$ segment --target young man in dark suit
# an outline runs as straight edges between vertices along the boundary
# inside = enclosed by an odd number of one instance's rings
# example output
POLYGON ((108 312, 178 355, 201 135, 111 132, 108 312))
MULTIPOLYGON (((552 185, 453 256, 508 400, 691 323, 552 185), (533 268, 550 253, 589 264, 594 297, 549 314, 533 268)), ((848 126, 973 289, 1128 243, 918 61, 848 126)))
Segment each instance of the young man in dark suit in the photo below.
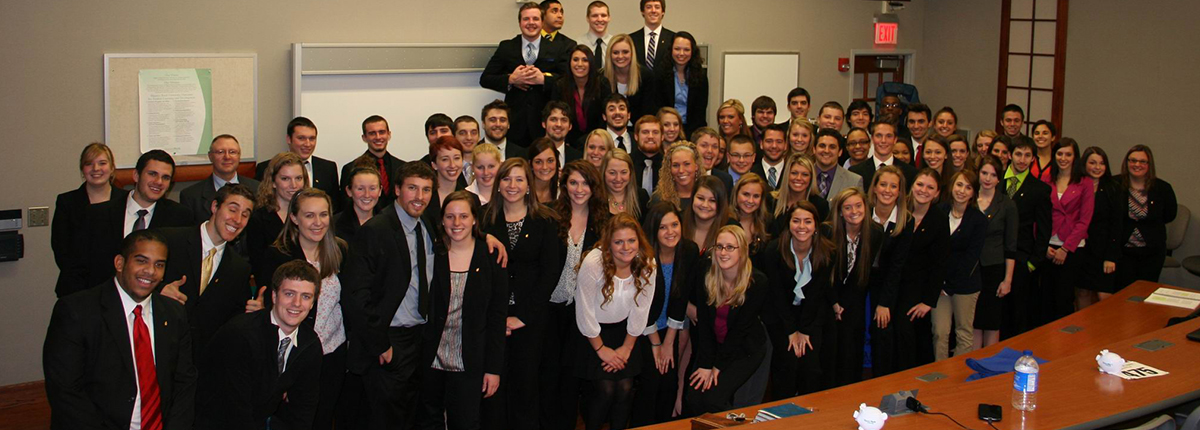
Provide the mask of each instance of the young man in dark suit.
POLYGON ((248 303, 254 296, 250 283, 251 267, 244 258, 231 250, 229 244, 238 237, 246 225, 253 210, 253 193, 243 184, 228 184, 220 189, 210 207, 212 215, 199 226, 166 228, 159 230, 172 250, 164 279, 166 283, 161 290, 161 294, 174 299, 185 306, 192 335, 194 354, 199 361, 216 331, 232 318, 248 310, 248 303))
POLYGON ((565 9, 559 0, 543 0, 538 4, 542 14, 542 28, 541 35, 549 40, 553 42, 566 44, 567 46, 574 47, 577 43, 573 40, 560 32, 564 22, 565 9))
POLYGON ((316 333, 309 324, 302 324, 314 305, 319 292, 320 277, 316 269, 305 261, 294 260, 279 266, 270 282, 272 307, 241 315, 231 320, 217 332, 199 364, 202 377, 197 387, 195 428, 203 430, 246 429, 308 429, 312 424, 319 395, 318 383, 322 357, 322 348, 316 333))
POLYGON ((637 150, 630 153, 634 163, 633 169, 640 188, 645 189, 648 195, 653 195, 654 188, 657 184, 661 167, 663 162, 662 145, 662 125, 656 116, 646 115, 636 121, 635 128, 637 150))
POLYGON ((1047 264, 1044 251, 1048 246, 1052 228, 1050 186, 1033 177, 1029 171, 1035 156, 1034 146, 1031 141, 1015 140, 1010 164, 1004 175, 1005 192, 1013 199, 1018 211, 1018 236, 1011 292, 1004 300, 1004 317, 1001 334, 1004 339, 1036 328, 1035 314, 1029 309, 1041 309, 1041 301, 1048 299, 1050 295, 1042 293, 1036 269, 1047 264))
POLYGON ((82 289, 97 285, 113 276, 112 258, 119 253, 123 238, 136 230, 194 225, 191 213, 180 204, 165 197, 172 183, 175 167, 174 159, 163 150, 153 150, 141 155, 136 165, 134 175, 134 187, 123 202, 107 205, 94 205, 88 209, 91 248, 87 254, 85 284, 77 286, 82 289))
POLYGON ((859 175, 862 179, 864 184, 871 184, 875 173, 881 166, 892 165, 899 167, 905 177, 908 186, 910 188, 918 170, 911 165, 896 159, 892 156, 892 150, 895 145, 897 137, 896 127, 890 123, 877 121, 871 125, 870 131, 874 152, 873 156, 849 169, 850 171, 859 175))
POLYGON ((583 155, 581 150, 575 146, 567 145, 566 138, 572 127, 569 115, 570 107, 564 102, 556 100, 548 103, 542 113, 542 125, 546 132, 546 137, 550 138, 560 155, 558 162, 560 171, 567 162, 581 159, 583 155))
POLYGON ((241 157, 240 143, 233 135, 223 134, 213 139, 208 152, 208 157, 212 165, 212 174, 203 180, 192 185, 181 191, 180 196, 180 203, 192 213, 193 220, 197 222, 209 219, 212 215, 210 207, 219 189, 229 183, 245 185, 253 194, 257 191, 259 184, 258 180, 240 175, 237 170, 241 157))
MULTIPOLYGON (((388 175, 394 172, 404 161, 394 156, 387 150, 391 137, 390 128, 386 119, 378 115, 373 115, 366 118, 362 124, 362 141, 367 144, 368 148, 360 158, 369 157, 374 163, 380 174, 381 192, 377 205, 382 207, 390 205, 395 198, 394 190, 390 185, 390 179, 388 175)), ((354 163, 348 163, 342 166, 339 184, 344 188, 350 188, 352 180, 351 173, 354 167, 354 163)), ((334 200, 349 200, 348 194, 344 192, 329 195, 334 200)), ((349 205, 349 201, 344 201, 345 205, 349 205)))
MULTIPOLYGON (((331 196, 339 196, 338 175, 336 163, 313 155, 317 142, 317 128, 311 120, 305 117, 297 117, 289 122, 287 129, 287 143, 290 151, 300 156, 309 175, 310 181, 307 185, 324 191, 331 196)), ((256 177, 261 181, 270 161, 269 159, 259 163, 256 167, 256 177)), ((340 206, 342 199, 332 199, 335 212, 340 206)))
POLYGON ((752 165, 751 171, 763 178, 773 190, 778 190, 783 182, 785 161, 788 150, 788 144, 786 138, 787 129, 785 125, 779 124, 769 124, 763 130, 760 144, 761 152, 761 160, 752 165))
POLYGON ((537 3, 528 2, 521 6, 517 17, 521 33, 515 37, 501 42, 487 64, 480 78, 481 86, 505 94, 505 102, 509 105, 511 126, 507 137, 512 141, 525 145, 543 134, 538 122, 538 116, 548 99, 548 92, 544 89, 566 74, 569 62, 568 53, 571 47, 566 44, 567 37, 554 41, 541 36, 542 26, 541 11, 537 3))
POLYGON ((153 292, 160 282, 167 263, 168 247, 160 235, 147 229, 130 233, 122 242, 119 255, 110 260, 117 274, 96 287, 62 298, 54 307, 43 350, 43 366, 47 398, 51 409, 51 429, 109 428, 192 429, 196 373, 192 358, 191 343, 184 307, 153 292))
POLYGON ((501 100, 497 99, 482 107, 481 117, 484 121, 484 142, 494 144, 500 151, 504 159, 525 156, 528 142, 517 143, 507 139, 510 128, 508 104, 501 100))
POLYGON ((671 53, 675 32, 663 27, 663 21, 666 11, 666 0, 640 0, 639 6, 644 20, 644 27, 629 34, 633 42, 637 63, 642 65, 656 73, 662 73, 671 69, 671 53))
POLYGON ((712 175, 718 177, 725 185, 727 190, 732 190, 734 183, 727 169, 723 169, 719 167, 721 158, 719 136, 716 130, 709 127, 700 127, 690 135, 691 141, 695 143, 696 147, 701 159, 702 171, 703 175, 712 175))
MULTIPOLYGON (((604 109, 602 116, 606 126, 605 130, 609 133, 614 142, 614 149, 620 149, 632 153, 634 146, 634 138, 629 126, 630 113, 627 99, 622 95, 618 93, 613 93, 605 100, 604 109)), ((585 142, 579 141, 576 145, 581 147, 585 146, 585 142)))

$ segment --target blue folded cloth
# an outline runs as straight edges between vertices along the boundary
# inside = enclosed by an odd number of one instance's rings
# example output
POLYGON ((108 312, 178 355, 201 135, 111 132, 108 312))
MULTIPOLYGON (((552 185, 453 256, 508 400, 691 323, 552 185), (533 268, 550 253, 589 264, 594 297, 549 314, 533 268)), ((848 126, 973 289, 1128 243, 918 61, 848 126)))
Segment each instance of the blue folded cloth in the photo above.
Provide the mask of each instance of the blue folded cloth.
MULTIPOLYGON (((977 372, 968 377, 965 381, 971 381, 1011 372, 1014 370, 1015 363, 1022 355, 1021 351, 1014 350, 1006 347, 998 353, 990 357, 978 360, 972 359, 966 359, 966 365, 977 372)), ((1041 365, 1048 361, 1034 356, 1034 359, 1041 365)))

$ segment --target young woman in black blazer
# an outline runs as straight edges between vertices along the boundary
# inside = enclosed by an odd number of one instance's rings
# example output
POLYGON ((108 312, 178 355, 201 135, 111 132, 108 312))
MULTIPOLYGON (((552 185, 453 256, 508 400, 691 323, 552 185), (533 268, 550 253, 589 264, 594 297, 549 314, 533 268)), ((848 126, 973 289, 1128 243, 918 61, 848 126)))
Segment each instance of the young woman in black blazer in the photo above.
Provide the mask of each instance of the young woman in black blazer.
POLYGON ((566 164, 562 171, 557 199, 550 206, 557 218, 559 259, 557 266, 561 268, 561 273, 549 298, 547 323, 543 338, 540 368, 540 386, 542 428, 573 428, 578 417, 579 385, 575 367, 583 338, 575 323, 575 296, 578 268, 583 255, 593 248, 609 215, 607 209, 607 200, 598 170, 585 160, 574 160, 566 164))
POLYGON ((865 335, 867 328, 866 320, 871 313, 867 306, 866 298, 868 286, 872 276, 872 262, 879 256, 884 234, 883 227, 870 219, 866 202, 866 196, 862 190, 854 187, 843 190, 834 198, 829 222, 825 223, 823 232, 835 245, 833 284, 830 299, 834 322, 826 326, 824 340, 834 345, 825 349, 836 352, 820 356, 827 378, 826 387, 846 385, 863 380, 865 335))
POLYGON ((478 218, 482 213, 478 198, 471 192, 459 190, 446 197, 440 221, 442 241, 435 252, 434 271, 430 286, 430 310, 428 323, 424 325, 421 361, 418 367, 422 373, 422 405, 417 429, 479 429, 481 422, 480 412, 482 400, 494 395, 501 382, 500 376, 504 367, 505 330, 508 302, 508 274, 489 251, 478 218))
POLYGON ((703 64, 703 59, 699 54, 694 36, 687 32, 677 32, 672 43, 671 57, 673 66, 668 73, 660 75, 658 84, 663 106, 673 107, 680 115, 683 132, 681 136, 689 136, 697 129, 707 126, 706 115, 708 102, 709 84, 706 69, 703 64))
MULTIPOLYGON (((270 280, 278 267, 292 260, 304 260, 317 268, 321 277, 319 293, 307 318, 320 340, 322 355, 319 389, 320 394, 313 421, 313 429, 331 429, 345 378, 347 362, 346 334, 341 303, 341 282, 339 276, 347 245, 334 234, 332 223, 332 202, 330 196, 315 188, 306 188, 294 194, 289 203, 287 220, 281 233, 265 252, 260 265, 254 268, 255 279, 270 280)), ((268 310, 272 307, 264 285, 255 295, 268 310)), ((338 422, 348 419, 338 416, 338 422)))
MULTIPOLYGON (((277 239, 283 229, 292 197, 307 185, 309 177, 303 161, 298 155, 290 152, 284 152, 273 157, 265 171, 257 193, 255 206, 244 232, 249 259, 254 273, 259 273, 258 269, 266 263, 265 259, 268 249, 277 239)), ((257 279, 257 284, 264 285, 270 277, 257 279)))
POLYGON ((899 354, 915 356, 915 348, 911 345, 896 345, 893 321, 901 318, 900 313, 906 310, 896 306, 903 271, 908 259, 913 231, 912 218, 906 204, 906 182, 902 171, 897 166, 887 166, 878 170, 872 179, 868 193, 868 200, 872 221, 882 226, 884 234, 879 255, 872 263, 872 276, 868 285, 867 307, 873 316, 870 326, 870 365, 864 362, 864 367, 870 367, 872 377, 890 374, 898 369, 899 354))
POLYGON ((506 325, 507 338, 505 368, 502 377, 501 393, 484 402, 484 426, 490 428, 538 428, 538 368, 540 363, 542 332, 546 327, 549 298, 559 278, 562 266, 557 222, 549 208, 536 202, 532 194, 533 172, 528 162, 522 158, 510 158, 501 164, 497 176, 499 181, 484 214, 484 232, 498 238, 505 244, 508 255, 509 304, 506 325))
POLYGON ((946 279, 933 314, 935 360, 941 360, 949 357, 949 336, 952 320, 956 339, 955 357, 973 350, 973 321, 975 309, 982 283, 979 259, 983 248, 988 222, 986 216, 978 210, 975 199, 978 182, 975 173, 969 170, 954 173, 949 179, 951 184, 950 201, 942 205, 949 215, 950 237, 946 279))
POLYGON ((1016 204, 1004 191, 1001 181, 1005 171, 999 159, 990 155, 980 155, 979 160, 979 190, 976 200, 977 206, 989 220, 980 257, 981 289, 973 323, 974 349, 980 349, 999 342, 1003 315, 1003 298, 1011 292, 1015 266, 1019 223, 1016 204))
POLYGON ((610 93, 619 93, 627 97, 631 122, 646 115, 654 115, 663 104, 661 95, 656 88, 657 81, 653 70, 644 67, 640 60, 636 58, 633 40, 627 34, 618 34, 611 39, 604 66, 601 72, 604 78, 609 84, 610 93))
POLYGON ((646 331, 650 307, 653 301, 657 268, 653 251, 635 218, 628 214, 617 214, 606 223, 596 247, 585 255, 580 265, 576 296, 576 324, 587 342, 580 345, 580 364, 576 375, 587 381, 585 429, 598 430, 608 423, 610 429, 625 429, 628 422, 632 402, 633 378, 642 372, 655 370, 645 368, 637 339, 646 331))
POLYGON ((382 194, 380 173, 373 165, 355 166, 351 171, 349 181, 345 184, 346 194, 350 201, 348 205, 343 205, 342 211, 336 214, 333 219, 335 233, 338 238, 350 243, 361 225, 368 221, 379 210, 378 203, 382 194))
POLYGON ((759 251, 772 249, 765 246, 775 235, 783 233, 771 231, 769 226, 775 223, 775 218, 771 213, 772 200, 767 182, 760 176, 754 173, 748 173, 739 178, 733 189, 733 211, 740 225, 746 233, 750 248, 748 252, 753 262, 759 263, 759 251))
POLYGON ((615 215, 623 212, 632 214, 636 218, 641 219, 649 200, 649 195, 643 188, 638 187, 633 177, 633 160, 627 152, 619 149, 615 149, 610 151, 605 155, 601 170, 609 203, 608 207, 610 214, 615 215))
POLYGON ((1083 259, 1081 288, 1077 290, 1076 303, 1077 309, 1081 309, 1109 297, 1115 292, 1114 273, 1123 248, 1123 243, 1118 237, 1122 229, 1123 220, 1127 215, 1127 199, 1110 173, 1108 156, 1103 149, 1093 146, 1084 150, 1082 158, 1084 160, 1086 174, 1093 180, 1094 202, 1093 216, 1088 228, 1088 246, 1081 255, 1083 259))
POLYGON ((1144 145, 1134 145, 1127 153, 1122 164, 1122 173, 1118 180, 1122 189, 1127 210, 1123 218, 1123 227, 1117 239, 1123 245, 1121 259, 1116 265, 1116 289, 1119 290, 1138 280, 1157 282, 1165 260, 1166 224, 1175 219, 1178 205, 1172 185, 1156 176, 1154 160, 1151 149, 1144 145))
POLYGON ((721 181, 714 176, 703 176, 700 181, 691 204, 683 209, 683 226, 684 236, 690 239, 699 246, 701 254, 706 254, 715 242, 719 229, 726 225, 738 225, 738 221, 733 217, 729 208, 730 203, 729 192, 721 181))
POLYGON ((950 232, 946 213, 934 206, 941 192, 936 170, 924 169, 915 178, 907 203, 910 209, 912 232, 906 263, 902 271, 900 289, 895 309, 905 314, 898 314, 893 317, 897 372, 934 361, 930 311, 936 306, 946 273, 945 262, 948 253, 950 232))
POLYGON ((93 287, 95 285, 87 285, 87 269, 82 255, 88 248, 88 209, 94 205, 106 207, 111 204, 125 204, 128 192, 112 185, 115 162, 112 152, 107 145, 100 143, 91 143, 84 148, 80 156, 80 171, 84 182, 79 188, 57 195, 55 209, 51 226, 51 246, 60 271, 55 288, 56 295, 60 298, 73 292, 93 287))
POLYGON ((611 88, 607 80, 592 67, 594 54, 591 48, 585 45, 576 45, 569 53, 569 77, 557 80, 554 85, 547 86, 551 99, 565 102, 571 109, 569 115, 572 126, 566 137, 566 142, 574 146, 583 143, 580 139, 591 131, 604 128, 604 102, 611 93, 611 88))
POLYGON ((695 355, 684 398, 686 411, 685 416, 732 409, 734 395, 753 375, 768 352, 766 334, 761 318, 770 310, 767 303, 771 295, 767 276, 753 268, 747 253, 748 241, 740 225, 720 226, 714 246, 710 266, 704 270, 703 282, 697 286, 693 301, 697 308, 697 321, 695 329, 695 355))
POLYGON ((772 192, 773 196, 770 200, 772 204, 773 221, 769 230, 772 236, 778 236, 788 228, 789 218, 784 212, 801 201, 808 201, 816 207, 818 220, 822 223, 828 219, 829 209, 829 202, 817 193, 816 184, 816 170, 810 155, 793 153, 787 157, 779 188, 772 192))
POLYGON ((683 238, 680 213, 676 207, 666 202, 657 202, 650 207, 642 226, 648 242, 655 252, 657 267, 654 296, 650 309, 645 336, 641 336, 643 362, 654 366, 645 366, 636 378, 631 425, 637 427, 668 421, 671 417, 677 396, 679 377, 676 345, 683 345, 688 335, 685 324, 688 302, 696 283, 700 256, 698 246, 690 240, 683 238))
POLYGON ((789 227, 786 233, 768 244, 762 260, 765 272, 770 280, 773 296, 771 300, 778 309, 774 317, 764 320, 773 345, 771 364, 771 399, 783 399, 820 390, 822 370, 820 357, 826 350, 821 331, 830 312, 827 294, 832 287, 833 261, 833 243, 819 234, 820 222, 817 218, 816 208, 810 202, 802 201, 789 210, 789 227))

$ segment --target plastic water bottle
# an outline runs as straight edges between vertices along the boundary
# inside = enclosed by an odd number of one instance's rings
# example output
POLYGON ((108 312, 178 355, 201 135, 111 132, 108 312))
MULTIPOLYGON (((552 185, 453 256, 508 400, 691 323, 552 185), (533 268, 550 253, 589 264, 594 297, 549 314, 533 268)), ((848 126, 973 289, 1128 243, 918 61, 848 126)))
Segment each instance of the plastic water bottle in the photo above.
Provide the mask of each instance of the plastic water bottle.
POLYGON ((1034 411, 1037 406, 1037 394, 1039 382, 1039 365, 1034 359, 1030 350, 1024 350, 1022 356, 1015 363, 1014 381, 1012 395, 1012 404, 1015 409, 1023 411, 1034 411))

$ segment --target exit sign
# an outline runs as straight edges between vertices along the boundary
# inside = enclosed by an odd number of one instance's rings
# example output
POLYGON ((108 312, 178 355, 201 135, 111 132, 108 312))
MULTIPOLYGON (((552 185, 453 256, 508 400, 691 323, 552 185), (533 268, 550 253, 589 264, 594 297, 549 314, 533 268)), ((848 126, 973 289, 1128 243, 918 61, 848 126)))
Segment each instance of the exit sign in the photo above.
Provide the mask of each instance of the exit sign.
POLYGON ((898 23, 891 23, 877 22, 875 23, 874 40, 874 44, 879 45, 893 45, 897 44, 898 32, 898 23))

